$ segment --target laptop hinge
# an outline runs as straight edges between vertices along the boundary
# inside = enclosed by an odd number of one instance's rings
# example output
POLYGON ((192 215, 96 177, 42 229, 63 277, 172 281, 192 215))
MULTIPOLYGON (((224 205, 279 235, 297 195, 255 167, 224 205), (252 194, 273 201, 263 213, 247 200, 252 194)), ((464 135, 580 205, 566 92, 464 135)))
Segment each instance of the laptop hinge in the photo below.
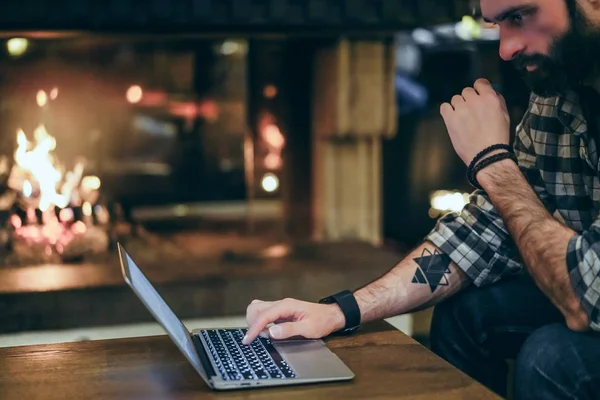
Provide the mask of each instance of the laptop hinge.
POLYGON ((206 372, 210 378, 216 377, 217 376, 211 363, 208 357, 204 347, 200 338, 197 334, 191 334, 192 340, 201 362, 206 372))

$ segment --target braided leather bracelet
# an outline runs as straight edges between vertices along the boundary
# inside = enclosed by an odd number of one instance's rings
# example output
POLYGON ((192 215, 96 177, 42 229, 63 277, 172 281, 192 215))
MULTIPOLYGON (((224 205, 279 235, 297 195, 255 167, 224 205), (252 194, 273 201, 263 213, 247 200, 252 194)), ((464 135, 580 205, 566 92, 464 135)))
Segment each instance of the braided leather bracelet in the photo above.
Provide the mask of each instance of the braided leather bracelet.
POLYGON ((483 190, 481 186, 478 182, 476 178, 477 173, 483 169, 496 162, 501 161, 505 159, 510 159, 518 164, 518 159, 513 153, 509 152, 505 152, 493 155, 483 160, 478 164, 474 167, 468 170, 467 178, 473 187, 483 190))
POLYGON ((514 152, 512 148, 512 146, 505 144, 495 144, 486 148, 481 151, 475 156, 471 162, 468 167, 468 171, 472 171, 476 164, 487 154, 497 150, 505 150, 509 152, 514 154, 514 152))

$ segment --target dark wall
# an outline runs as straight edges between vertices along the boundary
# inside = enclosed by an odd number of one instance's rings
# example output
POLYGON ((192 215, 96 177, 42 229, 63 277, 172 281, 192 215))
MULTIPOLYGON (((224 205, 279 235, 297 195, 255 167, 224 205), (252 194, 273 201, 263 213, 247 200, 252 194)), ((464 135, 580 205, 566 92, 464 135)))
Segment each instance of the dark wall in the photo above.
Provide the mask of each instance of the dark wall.
POLYGON ((461 92, 464 87, 472 85, 477 78, 486 77, 506 97, 510 112, 513 133, 527 106, 529 92, 512 67, 499 59, 497 43, 493 42, 477 46, 443 48, 438 51, 427 50, 423 54, 422 72, 413 80, 427 89, 429 101, 423 109, 404 113, 400 110, 397 135, 383 144, 383 156, 384 238, 410 246, 417 245, 434 226, 437 219, 429 216, 430 196, 435 190, 454 190, 469 193, 473 191, 465 177, 466 167, 455 153, 439 111, 441 103, 450 100, 453 95, 461 92))
POLYGON ((217 34, 246 33, 268 33, 327 32, 331 34, 347 33, 353 31, 393 31, 412 27, 458 21, 472 10, 469 0, 411 0, 407 1, 389 0, 307 0, 285 1, 259 0, 215 0, 189 1, 155 0, 150 2, 86 0, 29 0, 5 2, 0 15, 0 30, 59 30, 93 30, 97 32, 176 33, 188 32, 217 34))

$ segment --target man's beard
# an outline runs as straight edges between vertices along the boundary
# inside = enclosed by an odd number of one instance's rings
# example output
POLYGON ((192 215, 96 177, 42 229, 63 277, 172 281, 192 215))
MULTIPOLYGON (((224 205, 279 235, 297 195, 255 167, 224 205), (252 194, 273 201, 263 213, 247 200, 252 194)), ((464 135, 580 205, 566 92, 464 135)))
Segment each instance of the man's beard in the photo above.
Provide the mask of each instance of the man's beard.
POLYGON ((564 94, 569 90, 578 88, 583 82, 596 78, 600 64, 600 30, 594 28, 573 0, 567 0, 571 22, 569 31, 560 38, 556 39, 548 55, 535 54, 531 55, 519 54, 512 61, 513 65, 522 72, 525 81, 533 92, 542 97, 551 97, 564 94), (529 71, 525 70, 528 65, 536 66, 535 70, 529 71))

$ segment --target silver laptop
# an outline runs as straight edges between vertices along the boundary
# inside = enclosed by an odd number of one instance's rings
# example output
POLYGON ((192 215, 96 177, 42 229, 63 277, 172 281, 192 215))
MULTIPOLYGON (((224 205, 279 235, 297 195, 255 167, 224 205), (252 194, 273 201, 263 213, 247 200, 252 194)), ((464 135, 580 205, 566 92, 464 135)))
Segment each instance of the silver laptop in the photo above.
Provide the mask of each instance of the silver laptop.
POLYGON ((125 280, 156 320, 161 324, 175 344, 210 388, 217 390, 239 389, 255 387, 265 387, 350 380, 354 378, 353 372, 332 352, 328 349, 322 340, 311 340, 299 339, 277 341, 261 337, 255 339, 253 343, 244 346, 241 342, 247 329, 200 329, 190 332, 165 302, 122 246, 118 244, 118 249, 123 275, 125 280))

